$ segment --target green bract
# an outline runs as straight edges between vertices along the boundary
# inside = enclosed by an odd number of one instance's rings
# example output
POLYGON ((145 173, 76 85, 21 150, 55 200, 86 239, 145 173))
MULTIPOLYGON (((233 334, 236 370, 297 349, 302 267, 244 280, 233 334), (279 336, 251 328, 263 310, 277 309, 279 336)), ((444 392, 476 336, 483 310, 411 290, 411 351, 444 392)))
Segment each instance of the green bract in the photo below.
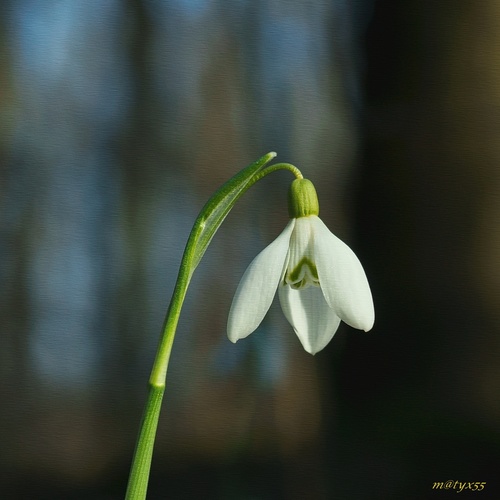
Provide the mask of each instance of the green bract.
POLYGON ((255 182, 258 175, 268 162, 277 156, 275 152, 270 152, 244 169, 219 188, 202 209, 192 229, 186 248, 189 252, 189 262, 191 275, 199 263, 214 235, 236 202, 255 182))

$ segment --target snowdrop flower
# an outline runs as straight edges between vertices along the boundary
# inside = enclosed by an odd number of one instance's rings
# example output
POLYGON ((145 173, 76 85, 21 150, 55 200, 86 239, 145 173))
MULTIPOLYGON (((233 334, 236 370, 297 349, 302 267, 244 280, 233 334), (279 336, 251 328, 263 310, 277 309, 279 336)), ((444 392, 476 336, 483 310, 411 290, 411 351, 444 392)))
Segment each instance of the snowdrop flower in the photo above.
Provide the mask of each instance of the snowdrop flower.
POLYGON ((369 332, 374 322, 374 308, 371 292, 363 267, 353 251, 330 231, 318 216, 319 206, 315 189, 311 181, 304 179, 295 179, 291 186, 289 196, 289 211, 291 220, 280 235, 253 260, 242 277, 234 297, 228 320, 227 331, 229 339, 233 342, 248 336, 259 326, 270 307, 277 289, 283 312, 307 352, 315 354, 327 345, 337 330, 341 320, 355 328, 369 332))

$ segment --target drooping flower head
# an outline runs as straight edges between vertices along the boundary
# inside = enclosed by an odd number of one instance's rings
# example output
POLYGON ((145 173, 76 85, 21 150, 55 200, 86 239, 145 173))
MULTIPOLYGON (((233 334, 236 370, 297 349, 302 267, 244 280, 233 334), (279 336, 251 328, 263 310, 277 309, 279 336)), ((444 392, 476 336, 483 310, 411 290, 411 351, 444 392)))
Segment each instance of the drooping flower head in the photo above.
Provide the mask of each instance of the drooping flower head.
POLYGON ((374 308, 370 287, 361 263, 352 250, 329 230, 319 217, 319 205, 314 185, 308 179, 294 179, 289 192, 289 210, 290 220, 282 233, 252 261, 243 276, 235 294, 229 315, 227 330, 229 339, 234 342, 247 336, 259 326, 270 307, 277 289, 283 312, 307 352, 314 354, 326 346, 337 330, 341 320, 355 328, 369 332, 374 322, 374 308))

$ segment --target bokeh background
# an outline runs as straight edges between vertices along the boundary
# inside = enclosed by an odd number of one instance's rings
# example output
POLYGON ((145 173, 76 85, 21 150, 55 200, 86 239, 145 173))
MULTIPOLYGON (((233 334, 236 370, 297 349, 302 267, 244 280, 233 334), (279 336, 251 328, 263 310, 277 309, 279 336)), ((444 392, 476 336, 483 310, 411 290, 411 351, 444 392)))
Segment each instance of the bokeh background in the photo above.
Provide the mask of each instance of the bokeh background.
POLYGON ((259 331, 234 346, 225 338, 225 322, 235 288, 249 261, 282 230, 287 221, 286 194, 291 176, 286 172, 275 173, 248 192, 222 226, 193 278, 175 342, 153 464, 149 499, 313 499, 368 500, 436 498, 455 493, 431 489, 436 481, 487 482, 480 498, 500 498, 500 181, 500 6, 497 1, 435 0, 292 0, 87 0, 3 0, 0 9, 0 497, 7 499, 123 499, 152 361, 187 235, 200 207, 220 184, 267 151, 278 151, 278 160, 295 164, 317 185, 323 221, 357 252, 370 279, 376 307, 376 325, 368 335, 343 325, 327 348, 313 358, 303 351, 276 303, 259 331))

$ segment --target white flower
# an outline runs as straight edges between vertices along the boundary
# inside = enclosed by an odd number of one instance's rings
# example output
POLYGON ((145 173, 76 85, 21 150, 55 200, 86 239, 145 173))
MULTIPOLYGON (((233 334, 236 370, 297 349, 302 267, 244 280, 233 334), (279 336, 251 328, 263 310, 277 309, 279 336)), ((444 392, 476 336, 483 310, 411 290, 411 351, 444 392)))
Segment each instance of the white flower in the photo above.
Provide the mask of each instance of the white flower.
POLYGON ((374 321, 374 310, 371 292, 363 267, 353 251, 330 231, 317 215, 318 209, 304 210, 299 199, 300 210, 292 209, 291 213, 312 213, 292 218, 282 233, 252 261, 242 278, 235 294, 229 315, 227 330, 229 339, 233 342, 248 336, 259 326, 270 307, 277 289, 282 309, 307 352, 315 354, 326 346, 337 330, 341 320, 355 328, 367 331, 372 328, 374 321))

